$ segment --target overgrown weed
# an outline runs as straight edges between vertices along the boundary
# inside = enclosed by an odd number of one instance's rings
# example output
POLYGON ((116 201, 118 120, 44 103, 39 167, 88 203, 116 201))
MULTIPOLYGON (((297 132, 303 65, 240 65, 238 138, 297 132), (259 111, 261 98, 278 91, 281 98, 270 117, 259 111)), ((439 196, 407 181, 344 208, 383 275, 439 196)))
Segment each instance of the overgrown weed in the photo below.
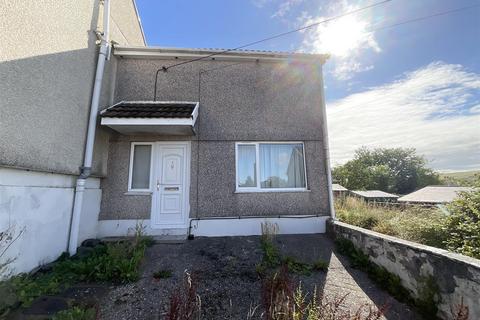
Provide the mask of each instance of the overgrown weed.
POLYGON ((446 220, 445 214, 437 208, 428 208, 417 206, 410 206, 402 208, 369 204, 362 200, 351 197, 348 197, 335 203, 337 217, 340 221, 357 226, 385 234, 398 237, 403 239, 441 248, 445 248, 446 233, 443 226, 446 220))
POLYGON ((184 277, 182 284, 170 295, 169 308, 165 319, 170 320, 188 320, 201 319, 201 299, 197 292, 197 281, 196 277, 191 275, 187 270, 185 270, 184 277))
POLYGON ((311 264, 303 262, 292 256, 282 256, 279 250, 275 244, 275 237, 278 232, 278 225, 267 222, 262 224, 262 235, 260 240, 263 257, 261 262, 256 267, 257 274, 264 275, 269 270, 276 271, 279 267, 286 266, 289 271, 296 274, 309 275, 313 272, 322 271, 326 271, 328 268, 328 263, 320 259, 311 264))
POLYGON ((346 305, 347 295, 333 297, 325 295, 319 295, 316 287, 310 297, 303 290, 301 284, 295 285, 289 275, 288 267, 283 266, 279 271, 272 275, 265 278, 262 284, 262 305, 264 309, 263 319, 268 320, 375 320, 380 319, 388 307, 385 305, 380 308, 367 304, 361 306, 352 312, 346 305))
POLYGON ((0 295, 5 297, 0 304, 0 314, 6 313, 11 309, 20 306, 29 306, 38 296, 56 294, 78 282, 97 283, 124 283, 136 281, 139 276, 139 267, 144 255, 148 240, 140 234, 131 240, 103 243, 97 246, 86 256, 75 256, 69 257, 67 253, 62 256, 48 268, 39 271, 34 274, 20 274, 0 283, 0 295))

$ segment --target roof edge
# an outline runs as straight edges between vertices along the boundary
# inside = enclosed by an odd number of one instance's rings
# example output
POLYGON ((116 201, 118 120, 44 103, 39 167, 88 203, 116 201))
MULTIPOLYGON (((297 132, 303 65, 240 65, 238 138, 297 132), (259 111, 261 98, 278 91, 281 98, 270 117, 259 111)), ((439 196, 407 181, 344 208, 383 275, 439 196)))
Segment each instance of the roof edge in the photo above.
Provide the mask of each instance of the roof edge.
POLYGON ((137 18, 137 20, 139 25, 143 40, 144 44, 144 46, 147 46, 147 42, 143 27, 143 25, 141 21, 141 18, 139 14, 138 7, 136 3, 136 0, 132 0, 134 8, 137 18))
POLYGON ((151 46, 146 47, 138 46, 123 46, 115 45, 113 51, 114 55, 126 58, 140 58, 186 60, 214 54, 216 55, 208 58, 208 60, 218 60, 239 61, 243 60, 248 61, 254 60, 271 61, 276 61, 290 59, 325 63, 329 56, 328 54, 312 54, 306 53, 284 52, 257 51, 253 50, 237 50, 225 52, 225 49, 206 49, 184 48, 159 47, 151 46))

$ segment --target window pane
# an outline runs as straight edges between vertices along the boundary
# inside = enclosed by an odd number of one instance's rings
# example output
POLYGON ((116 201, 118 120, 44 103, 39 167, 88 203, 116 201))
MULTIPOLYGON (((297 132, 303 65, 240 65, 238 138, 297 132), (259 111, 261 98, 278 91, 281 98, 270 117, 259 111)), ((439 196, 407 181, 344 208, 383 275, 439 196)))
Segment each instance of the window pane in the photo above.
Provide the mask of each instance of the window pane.
POLYGON ((238 145, 238 161, 237 165, 238 171, 238 187, 256 187, 256 147, 253 145, 238 145))
POLYGON ((135 145, 134 150, 131 187, 131 189, 150 189, 150 172, 151 150, 151 145, 135 145))
POLYGON ((261 188, 306 188, 304 163, 303 144, 260 144, 260 172, 261 174, 260 181, 261 188))

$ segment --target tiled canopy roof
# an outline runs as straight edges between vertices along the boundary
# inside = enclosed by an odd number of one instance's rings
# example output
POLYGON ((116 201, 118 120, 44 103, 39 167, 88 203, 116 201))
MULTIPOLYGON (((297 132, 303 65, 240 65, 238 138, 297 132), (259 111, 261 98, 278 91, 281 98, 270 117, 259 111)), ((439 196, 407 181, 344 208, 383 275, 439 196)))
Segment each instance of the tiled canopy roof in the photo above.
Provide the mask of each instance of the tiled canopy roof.
POLYGON ((106 109, 101 112, 101 117, 106 118, 191 118, 196 105, 194 102, 171 102, 149 101, 123 101, 112 106, 106 109))

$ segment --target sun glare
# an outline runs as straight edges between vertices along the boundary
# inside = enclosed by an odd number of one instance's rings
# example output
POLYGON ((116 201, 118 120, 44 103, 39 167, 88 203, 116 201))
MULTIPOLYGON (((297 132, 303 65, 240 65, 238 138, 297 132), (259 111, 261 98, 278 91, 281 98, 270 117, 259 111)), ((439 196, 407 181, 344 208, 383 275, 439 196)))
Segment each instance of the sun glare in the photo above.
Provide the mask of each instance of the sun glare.
POLYGON ((322 27, 321 30, 317 30, 319 43, 317 47, 333 55, 341 57, 345 57, 350 55, 352 51, 371 41, 367 32, 368 23, 353 16, 349 16, 332 22, 329 24, 322 27))

